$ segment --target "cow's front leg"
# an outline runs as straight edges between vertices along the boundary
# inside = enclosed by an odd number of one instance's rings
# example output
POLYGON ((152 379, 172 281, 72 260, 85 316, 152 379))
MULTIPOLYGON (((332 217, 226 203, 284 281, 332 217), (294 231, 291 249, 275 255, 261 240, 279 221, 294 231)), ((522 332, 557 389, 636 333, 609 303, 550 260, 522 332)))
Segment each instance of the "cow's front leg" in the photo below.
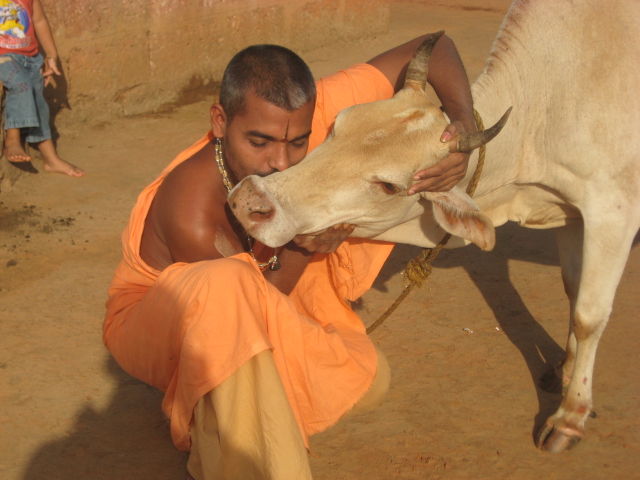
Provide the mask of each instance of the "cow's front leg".
POLYGON ((573 329, 583 264, 584 226, 582 222, 577 222, 554 230, 556 238, 563 282, 565 292, 569 301, 570 311, 569 320, 569 331, 565 351, 565 357, 561 363, 544 374, 540 380, 540 387, 547 392, 567 394, 570 382, 573 376, 576 360, 577 343, 573 329))
POLYGON ((577 343, 573 332, 576 304, 578 296, 582 269, 583 249, 583 224, 582 222, 555 229, 555 233, 558 250, 564 288, 566 294, 569 301, 570 309, 569 333, 565 351, 565 357, 561 363, 548 371, 540 378, 539 385, 544 391, 566 395, 575 367, 577 343))
POLYGON ((587 333, 583 327, 585 323, 577 313, 574 319, 574 326, 577 343, 577 352, 575 366, 565 395, 557 412, 548 419, 538 435, 538 447, 545 451, 553 453, 560 453, 570 449, 578 443, 584 434, 585 422, 593 408, 592 397, 593 370, 597 345, 606 321, 602 322, 601 326, 587 333), (583 331, 586 335, 580 335, 583 331))
POLYGON ((585 422, 593 409, 592 398, 593 370, 598 343, 609 317, 616 289, 624 268, 634 234, 618 227, 616 237, 614 225, 599 227, 592 226, 579 233, 577 226, 567 227, 557 232, 557 237, 565 286, 571 305, 571 325, 566 357, 562 369, 564 397, 558 411, 548 419, 538 435, 537 444, 542 450, 554 453, 560 453, 575 446, 584 435, 585 422))

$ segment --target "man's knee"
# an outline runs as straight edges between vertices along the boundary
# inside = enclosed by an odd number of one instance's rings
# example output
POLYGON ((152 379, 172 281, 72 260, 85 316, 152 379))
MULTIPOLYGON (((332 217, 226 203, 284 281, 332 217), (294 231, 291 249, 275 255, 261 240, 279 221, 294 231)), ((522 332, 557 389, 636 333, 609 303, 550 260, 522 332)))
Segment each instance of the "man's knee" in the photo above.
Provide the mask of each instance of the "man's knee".
POLYGON ((369 389, 350 411, 344 416, 348 417, 375 410, 383 400, 389 390, 391 375, 390 367, 385 355, 381 350, 376 347, 378 361, 376 375, 369 389))

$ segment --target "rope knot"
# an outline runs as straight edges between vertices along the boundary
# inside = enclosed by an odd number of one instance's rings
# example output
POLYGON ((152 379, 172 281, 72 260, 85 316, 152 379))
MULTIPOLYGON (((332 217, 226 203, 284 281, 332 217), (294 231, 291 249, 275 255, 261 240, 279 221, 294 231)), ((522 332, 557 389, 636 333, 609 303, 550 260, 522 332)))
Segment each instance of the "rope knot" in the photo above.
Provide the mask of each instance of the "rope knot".
MULTIPOLYGON (((432 267, 431 263, 427 263, 421 258, 414 258, 408 262, 405 271, 405 275, 410 283, 420 287, 424 281, 428 278, 432 271, 432 267)), ((427 250, 433 250, 431 249, 424 249, 427 250)))

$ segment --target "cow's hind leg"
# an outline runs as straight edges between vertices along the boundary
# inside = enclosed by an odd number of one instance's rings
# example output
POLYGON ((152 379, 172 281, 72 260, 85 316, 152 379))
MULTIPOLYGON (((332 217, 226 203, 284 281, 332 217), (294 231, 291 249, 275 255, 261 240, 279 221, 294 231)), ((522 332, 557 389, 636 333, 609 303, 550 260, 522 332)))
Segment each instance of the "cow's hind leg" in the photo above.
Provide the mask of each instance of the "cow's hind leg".
POLYGON ((559 229, 557 236, 564 282, 571 306, 571 323, 566 355, 561 374, 565 393, 558 411, 548 419, 538 435, 537 446, 546 452, 559 453, 573 447, 583 436, 585 422, 592 410, 592 387, 595 356, 599 340, 609 318, 616 290, 623 271, 637 226, 628 226, 629 219, 621 216, 615 221, 604 223, 586 221, 584 230, 576 225, 559 229))

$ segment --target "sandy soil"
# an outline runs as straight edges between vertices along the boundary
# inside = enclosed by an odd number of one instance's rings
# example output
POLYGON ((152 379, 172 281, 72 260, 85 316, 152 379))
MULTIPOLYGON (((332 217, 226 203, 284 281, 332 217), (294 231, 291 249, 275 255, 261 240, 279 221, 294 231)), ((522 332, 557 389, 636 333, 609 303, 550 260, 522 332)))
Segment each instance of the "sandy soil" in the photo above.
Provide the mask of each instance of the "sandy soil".
MULTIPOLYGON (((625 479, 640 478, 640 423, 633 413, 640 403, 638 340, 640 249, 635 245, 619 289, 610 324, 601 342, 596 366, 595 393, 596 419, 589 420, 587 436, 571 453, 555 456, 540 453, 533 444, 533 432, 558 405, 561 397, 537 389, 537 378, 562 357, 567 327, 568 308, 562 288, 552 232, 530 231, 509 225, 499 228, 497 250, 486 254, 473 247, 442 253, 427 285, 413 293, 371 338, 386 352, 393 370, 392 390, 376 412, 351 419, 312 439, 312 465, 316 479, 522 479, 545 478, 625 479)), ((120 256, 119 238, 137 194, 181 150, 207 130, 208 101, 201 101, 165 114, 122 119, 99 125, 76 125, 62 129, 59 150, 64 157, 88 170, 85 179, 75 179, 43 173, 24 177, 0 197, 0 478, 11 480, 104 479, 183 480, 187 455, 174 449, 160 408, 161 394, 120 371, 101 344, 100 332, 108 283, 120 256)), ((509 2, 504 0, 464 2, 396 2, 390 34, 359 44, 314 52, 306 56, 319 76, 351 63, 367 59, 392 46, 424 33, 445 28, 458 46, 472 79, 479 73, 509 2)), ((371 324, 394 300, 404 285, 401 272, 406 261, 419 253, 414 247, 398 247, 373 289, 357 306, 366 322, 371 324)))

